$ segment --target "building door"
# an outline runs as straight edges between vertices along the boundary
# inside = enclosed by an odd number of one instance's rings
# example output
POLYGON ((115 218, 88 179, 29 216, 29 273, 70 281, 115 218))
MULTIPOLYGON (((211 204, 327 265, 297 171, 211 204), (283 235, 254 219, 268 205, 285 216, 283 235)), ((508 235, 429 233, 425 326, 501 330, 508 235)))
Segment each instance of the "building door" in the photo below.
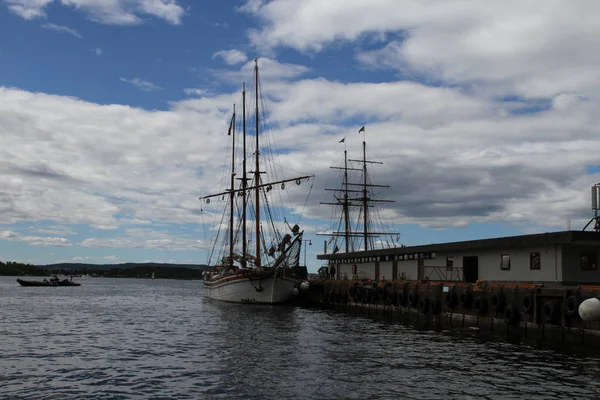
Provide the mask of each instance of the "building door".
POLYGON ((417 263, 417 276, 418 280, 423 280, 424 278, 424 260, 420 258, 418 258, 417 263))
POLYGON ((463 279, 465 282, 474 283, 478 280, 478 256, 463 256, 463 279))
POLYGON ((375 265, 375 280, 378 280, 380 277, 380 266, 379 262, 376 262, 375 265))

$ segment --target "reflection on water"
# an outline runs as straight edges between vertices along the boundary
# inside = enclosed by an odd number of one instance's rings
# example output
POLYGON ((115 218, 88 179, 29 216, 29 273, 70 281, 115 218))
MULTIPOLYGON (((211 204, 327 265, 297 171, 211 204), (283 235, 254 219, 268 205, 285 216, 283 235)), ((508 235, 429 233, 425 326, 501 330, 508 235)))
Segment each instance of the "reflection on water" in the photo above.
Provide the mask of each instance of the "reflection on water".
POLYGON ((600 369, 598 360, 498 342, 481 343, 471 338, 457 337, 333 313, 296 308, 226 304, 203 299, 200 281, 185 281, 110 279, 81 279, 82 287, 44 288, 20 288, 14 278, 1 277, 0 282, 0 398, 33 399, 139 399, 160 398, 187 399, 210 398, 245 399, 404 399, 600 399, 600 369))

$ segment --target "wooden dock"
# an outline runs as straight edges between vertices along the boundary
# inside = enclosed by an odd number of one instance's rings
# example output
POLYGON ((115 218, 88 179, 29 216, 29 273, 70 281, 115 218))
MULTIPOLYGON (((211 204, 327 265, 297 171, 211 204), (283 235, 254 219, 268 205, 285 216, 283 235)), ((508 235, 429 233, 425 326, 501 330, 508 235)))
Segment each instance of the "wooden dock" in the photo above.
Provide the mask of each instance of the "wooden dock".
POLYGON ((409 324, 420 328, 436 330, 473 331, 525 341, 533 341, 542 344, 569 346, 590 346, 600 349, 600 321, 584 321, 579 317, 578 310, 580 303, 587 299, 600 297, 600 286, 557 286, 549 287, 537 284, 515 283, 492 283, 480 282, 474 284, 450 282, 394 281, 381 282, 341 280, 310 280, 308 289, 301 291, 297 299, 297 305, 329 309, 357 316, 362 316, 409 324))

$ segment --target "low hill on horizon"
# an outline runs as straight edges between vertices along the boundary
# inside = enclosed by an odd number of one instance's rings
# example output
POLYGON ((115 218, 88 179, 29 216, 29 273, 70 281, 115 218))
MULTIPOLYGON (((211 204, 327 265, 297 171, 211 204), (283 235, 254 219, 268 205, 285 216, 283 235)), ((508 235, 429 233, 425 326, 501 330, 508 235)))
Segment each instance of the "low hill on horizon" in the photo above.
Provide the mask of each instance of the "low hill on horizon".
POLYGON ((50 270, 75 270, 79 271, 83 270, 94 271, 99 271, 115 269, 129 269, 142 267, 149 268, 181 268, 201 270, 207 270, 209 266, 202 264, 185 264, 163 263, 140 263, 126 262, 128 263, 110 264, 99 264, 77 263, 62 263, 41 265, 37 265, 35 267, 50 270))

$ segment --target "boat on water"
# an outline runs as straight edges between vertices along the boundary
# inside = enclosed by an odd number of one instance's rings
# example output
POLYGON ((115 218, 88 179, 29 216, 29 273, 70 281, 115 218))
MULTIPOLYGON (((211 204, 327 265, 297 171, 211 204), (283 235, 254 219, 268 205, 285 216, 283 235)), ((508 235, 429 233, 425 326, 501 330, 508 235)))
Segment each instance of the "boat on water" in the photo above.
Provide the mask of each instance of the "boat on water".
POLYGON ((281 153, 277 151, 272 135, 268 135, 265 107, 259 110, 259 105, 265 105, 260 86, 258 63, 256 58, 254 70, 254 116, 246 114, 246 86, 243 84, 242 97, 241 133, 236 131, 236 110, 234 105, 227 137, 231 139, 231 163, 221 181, 223 190, 200 197, 203 204, 202 213, 215 216, 212 244, 208 262, 209 268, 204 274, 203 283, 207 297, 226 302, 260 304, 277 304, 289 302, 298 291, 298 280, 306 277, 306 267, 299 264, 303 238, 303 232, 298 224, 302 214, 296 211, 303 208, 297 199, 303 194, 296 195, 296 189, 306 194, 306 203, 312 185, 307 185, 315 176, 307 175, 285 177, 287 171, 279 161, 281 153), (247 139, 254 140, 254 153, 247 152, 247 139), (253 117, 254 123, 249 128, 246 122, 253 117), (211 210, 216 205, 220 210, 211 210))
MULTIPOLYGON (((380 162, 367 159, 366 127, 362 126, 358 132, 363 134, 362 149, 362 157, 357 159, 348 159, 348 152, 345 147, 342 166, 333 166, 329 168, 340 171, 340 183, 338 187, 325 189, 333 192, 334 201, 320 203, 337 207, 341 211, 335 213, 337 218, 326 232, 318 232, 317 235, 330 237, 326 245, 325 252, 330 251, 334 254, 339 253, 352 253, 380 249, 397 247, 400 239, 400 233, 391 231, 382 218, 378 205, 384 203, 391 203, 395 201, 378 198, 378 191, 390 186, 373 183, 368 166, 384 164, 380 162)), ((323 267, 319 272, 329 277, 339 279, 360 278, 355 264, 352 269, 352 277, 341 276, 338 270, 334 277, 329 274, 329 266, 323 267)), ((345 138, 341 141, 346 146, 345 138)))
POLYGON ((16 281, 22 286, 45 286, 49 287, 68 286, 81 286, 79 283, 73 282, 67 279, 62 280, 56 279, 51 279, 49 280, 45 279, 42 281, 30 281, 19 279, 16 281))

